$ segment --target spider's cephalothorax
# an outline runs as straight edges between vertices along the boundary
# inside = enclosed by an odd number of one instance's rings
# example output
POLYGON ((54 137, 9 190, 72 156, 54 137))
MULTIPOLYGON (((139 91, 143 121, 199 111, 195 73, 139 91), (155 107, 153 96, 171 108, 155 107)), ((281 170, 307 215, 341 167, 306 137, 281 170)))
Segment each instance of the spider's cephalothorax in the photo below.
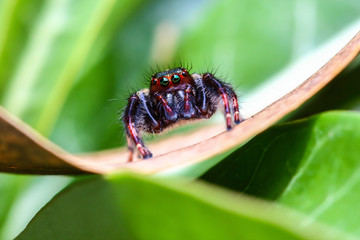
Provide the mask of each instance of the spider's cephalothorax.
POLYGON ((128 104, 125 110, 123 119, 125 126, 129 148, 131 152, 130 157, 131 162, 132 156, 135 146, 144 159, 152 157, 151 153, 145 146, 140 136, 141 132, 158 133, 169 126, 182 119, 191 119, 208 118, 212 116, 219 106, 223 106, 226 120, 226 126, 229 131, 232 127, 232 116, 234 116, 234 123, 238 125, 241 121, 238 104, 237 96, 232 87, 216 78, 211 73, 195 74, 189 74, 185 68, 179 67, 154 74, 151 79, 150 89, 143 89, 131 95, 128 100, 128 104))

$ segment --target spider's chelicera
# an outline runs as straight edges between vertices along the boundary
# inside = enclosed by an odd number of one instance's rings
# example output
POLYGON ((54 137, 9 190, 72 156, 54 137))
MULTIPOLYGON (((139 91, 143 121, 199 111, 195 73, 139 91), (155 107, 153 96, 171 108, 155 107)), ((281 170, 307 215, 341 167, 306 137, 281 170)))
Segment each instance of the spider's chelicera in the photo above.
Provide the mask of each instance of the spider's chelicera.
POLYGON ((190 74, 184 67, 179 67, 154 74, 151 79, 150 88, 141 90, 133 94, 129 97, 127 106, 124 113, 123 121, 125 126, 131 161, 133 153, 136 147, 143 159, 152 157, 152 153, 146 148, 140 136, 142 132, 154 133, 158 133, 180 120, 207 118, 212 116, 219 106, 223 106, 226 122, 226 126, 229 131, 232 127, 232 115, 234 118, 234 123, 239 124, 242 120, 240 116, 238 102, 236 93, 230 85, 223 82, 210 73, 196 74, 190 74))

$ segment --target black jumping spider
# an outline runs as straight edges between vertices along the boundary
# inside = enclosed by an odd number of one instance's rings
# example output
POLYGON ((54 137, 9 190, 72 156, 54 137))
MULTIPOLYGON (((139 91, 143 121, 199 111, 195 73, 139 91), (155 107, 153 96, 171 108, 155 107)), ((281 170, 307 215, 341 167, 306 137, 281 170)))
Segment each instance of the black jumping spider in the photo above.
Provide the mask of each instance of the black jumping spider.
POLYGON ((143 89, 131 95, 128 100, 128 104, 125 110, 123 120, 125 126, 131 161, 135 146, 144 159, 152 157, 152 153, 146 148, 140 136, 141 132, 158 133, 180 120, 185 119, 189 119, 210 118, 221 104, 223 107, 226 120, 226 126, 229 131, 232 127, 232 113, 234 116, 234 123, 239 124, 242 120, 239 114, 238 102, 236 93, 230 85, 219 80, 210 73, 196 74, 189 74, 185 68, 180 67, 153 74, 151 80, 150 89, 143 89))

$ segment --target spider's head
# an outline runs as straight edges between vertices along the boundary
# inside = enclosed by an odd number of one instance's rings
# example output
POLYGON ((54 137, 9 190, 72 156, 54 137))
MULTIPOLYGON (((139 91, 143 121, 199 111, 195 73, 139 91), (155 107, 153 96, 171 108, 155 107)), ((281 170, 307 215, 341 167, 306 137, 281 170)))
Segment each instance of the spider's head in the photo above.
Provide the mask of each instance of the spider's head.
POLYGON ((194 85, 194 81, 190 74, 189 74, 185 68, 181 67, 177 68, 175 68, 166 70, 162 72, 155 73, 152 77, 151 79, 150 92, 165 92, 174 90, 175 91, 189 84, 194 85))

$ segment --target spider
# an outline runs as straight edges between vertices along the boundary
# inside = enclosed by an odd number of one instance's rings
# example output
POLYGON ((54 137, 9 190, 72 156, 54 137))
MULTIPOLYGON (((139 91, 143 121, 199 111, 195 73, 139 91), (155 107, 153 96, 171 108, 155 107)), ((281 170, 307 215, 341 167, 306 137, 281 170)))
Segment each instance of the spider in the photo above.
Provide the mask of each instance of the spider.
POLYGON ((140 136, 142 132, 157 133, 172 125, 180 120, 210 118, 221 104, 224 110, 227 130, 232 129, 232 116, 234 116, 234 123, 239 124, 242 120, 239 113, 239 107, 236 93, 230 85, 216 78, 213 74, 209 73, 197 74, 198 73, 190 74, 184 67, 178 67, 153 74, 151 78, 150 88, 141 90, 132 94, 129 98, 128 103, 124 112, 123 118, 130 154, 129 161, 132 161, 133 155, 135 148, 139 151, 143 159, 151 158, 152 154, 145 146, 140 136))

